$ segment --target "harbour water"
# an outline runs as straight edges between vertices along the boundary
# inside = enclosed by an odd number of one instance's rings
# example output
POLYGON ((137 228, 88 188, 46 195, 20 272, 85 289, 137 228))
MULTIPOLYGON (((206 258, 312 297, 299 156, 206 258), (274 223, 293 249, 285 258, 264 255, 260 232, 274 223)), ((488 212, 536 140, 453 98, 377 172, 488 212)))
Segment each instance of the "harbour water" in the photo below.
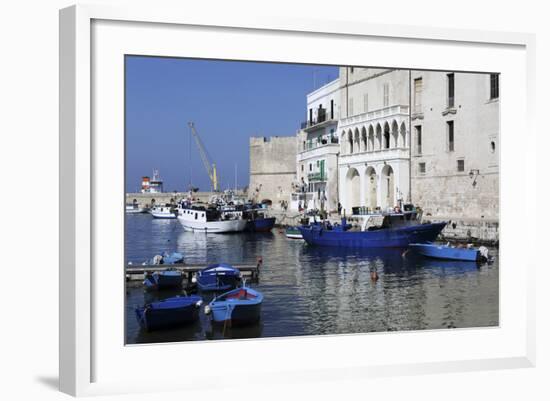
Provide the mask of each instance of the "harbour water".
MULTIPOLYGON (((496 256, 494 263, 478 265, 470 262, 438 261, 403 253, 400 249, 361 250, 311 247, 300 240, 287 239, 277 227, 270 233, 206 234, 185 232, 178 220, 158 220, 147 214, 126 215, 126 258, 128 262, 140 263, 158 253, 180 251, 188 263, 256 263, 258 256, 263 258, 259 281, 250 285, 264 294, 261 322, 252 326, 242 327, 212 327, 209 317, 201 313, 200 321, 190 326, 148 333, 140 329, 134 313, 134 306, 179 294, 175 292, 146 293, 141 285, 129 284, 126 291, 126 340, 128 344, 198 340, 359 333, 389 331, 460 328, 497 326, 499 322, 499 261, 496 249, 490 249, 490 254, 496 256), (370 280, 373 271, 379 276, 377 281, 370 280)), ((211 296, 204 296, 205 304, 211 300, 211 296)))

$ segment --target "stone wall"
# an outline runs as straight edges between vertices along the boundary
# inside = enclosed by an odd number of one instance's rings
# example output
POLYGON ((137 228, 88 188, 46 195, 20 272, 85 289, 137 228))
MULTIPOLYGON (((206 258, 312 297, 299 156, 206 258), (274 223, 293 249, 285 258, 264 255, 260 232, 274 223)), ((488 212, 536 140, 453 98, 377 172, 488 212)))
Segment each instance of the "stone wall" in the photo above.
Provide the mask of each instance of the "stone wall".
POLYGON ((249 198, 255 201, 260 201, 266 199, 271 200, 274 208, 279 208, 282 200, 290 203, 290 196, 292 192, 292 185, 296 178, 296 165, 297 145, 298 143, 296 135, 291 137, 251 137, 249 142, 250 146, 250 177, 248 194, 249 198))
MULTIPOLYGON (((131 204, 135 200, 137 201, 140 207, 150 207, 153 202, 152 201, 154 198, 156 204, 162 204, 169 203, 173 199, 179 200, 188 197, 188 192, 169 192, 167 193, 126 193, 126 203, 131 204)), ((207 202, 213 194, 212 192, 198 192, 193 194, 193 198, 199 201, 203 202, 207 202)))

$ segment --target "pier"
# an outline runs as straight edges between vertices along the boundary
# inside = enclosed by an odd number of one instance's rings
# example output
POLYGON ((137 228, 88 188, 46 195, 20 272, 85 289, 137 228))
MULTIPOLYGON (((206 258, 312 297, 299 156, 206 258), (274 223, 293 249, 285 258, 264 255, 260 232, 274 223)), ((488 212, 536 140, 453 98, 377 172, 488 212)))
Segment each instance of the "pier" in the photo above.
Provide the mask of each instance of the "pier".
MULTIPOLYGON (((204 269, 208 266, 204 264, 196 264, 185 263, 181 264, 161 265, 140 265, 130 264, 126 265, 125 273, 127 282, 138 281, 143 281, 147 273, 152 273, 156 271, 176 270, 185 274, 188 283, 190 286, 193 275, 199 271, 204 269)), ((261 267, 263 263, 261 258, 259 258, 257 264, 230 264, 237 269, 246 277, 252 281, 257 281, 259 277, 261 267)))

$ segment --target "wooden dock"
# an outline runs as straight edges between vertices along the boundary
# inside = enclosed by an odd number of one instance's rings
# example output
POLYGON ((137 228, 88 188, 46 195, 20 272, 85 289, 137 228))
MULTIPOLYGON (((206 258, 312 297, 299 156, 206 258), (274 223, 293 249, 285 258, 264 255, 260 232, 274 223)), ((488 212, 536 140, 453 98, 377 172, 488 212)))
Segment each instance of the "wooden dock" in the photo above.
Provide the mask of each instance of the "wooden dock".
MULTIPOLYGON (((197 264, 183 263, 181 264, 175 264, 167 265, 163 264, 159 265, 142 265, 128 264, 126 267, 126 281, 143 281, 147 273, 152 273, 156 271, 174 270, 181 271, 186 277, 188 284, 190 284, 191 280, 195 273, 207 267, 207 264, 197 264)), ((232 264, 230 265, 238 269, 243 275, 254 281, 258 280, 260 271, 262 264, 262 259, 259 257, 257 264, 232 264)))

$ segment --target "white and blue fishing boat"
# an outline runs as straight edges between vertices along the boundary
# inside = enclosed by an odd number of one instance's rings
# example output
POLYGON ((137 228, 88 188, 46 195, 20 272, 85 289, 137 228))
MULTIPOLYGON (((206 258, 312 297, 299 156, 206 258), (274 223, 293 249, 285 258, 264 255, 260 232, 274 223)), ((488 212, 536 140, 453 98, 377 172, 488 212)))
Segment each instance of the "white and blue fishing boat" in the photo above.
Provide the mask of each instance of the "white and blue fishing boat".
POLYGON ((168 204, 164 205, 160 205, 154 206, 151 210, 150 208, 150 213, 154 218, 161 219, 176 219, 177 217, 177 210, 175 206, 168 204))
POLYGON ((150 274, 146 274, 145 278, 143 283, 148 290, 161 290, 173 288, 178 288, 182 286, 183 274, 181 271, 169 269, 162 271, 156 271, 150 274))
POLYGON ((200 296, 192 295, 194 296, 178 296, 147 304, 141 307, 137 307, 135 311, 138 322, 143 329, 150 331, 166 328, 170 328, 192 323, 198 319, 200 307, 203 301, 200 296))
POLYGON ((454 260, 461 261, 482 262, 488 260, 488 250, 484 247, 477 248, 473 247, 458 247, 447 244, 421 243, 413 243, 409 245, 410 249, 419 254, 427 257, 439 259, 454 260))
POLYGON ((218 207, 208 206, 191 205, 186 202, 183 202, 178 205, 178 212, 177 216, 178 220, 186 231, 210 233, 219 233, 240 232, 244 230, 247 222, 242 216, 242 211, 234 209, 218 207))
POLYGON ((227 292, 213 299, 205 308, 205 314, 212 314, 212 321, 215 323, 221 323, 233 325, 241 325, 255 323, 259 321, 261 316, 261 307, 263 300, 263 295, 262 293, 244 285, 243 286, 227 292))
POLYGON ((341 224, 331 224, 327 222, 313 223, 299 227, 302 237, 309 245, 341 247, 372 248, 392 247, 397 248, 404 248, 413 243, 433 242, 447 224, 445 222, 435 223, 422 223, 420 213, 411 205, 405 205, 404 211, 393 211, 385 213, 377 213, 351 216, 350 219, 342 218, 341 224))
POLYGON ((239 270, 228 264, 221 263, 211 265, 197 273, 196 277, 193 278, 193 282, 196 282, 198 287, 202 291, 226 291, 236 287, 239 283, 241 278, 241 274, 239 270))

